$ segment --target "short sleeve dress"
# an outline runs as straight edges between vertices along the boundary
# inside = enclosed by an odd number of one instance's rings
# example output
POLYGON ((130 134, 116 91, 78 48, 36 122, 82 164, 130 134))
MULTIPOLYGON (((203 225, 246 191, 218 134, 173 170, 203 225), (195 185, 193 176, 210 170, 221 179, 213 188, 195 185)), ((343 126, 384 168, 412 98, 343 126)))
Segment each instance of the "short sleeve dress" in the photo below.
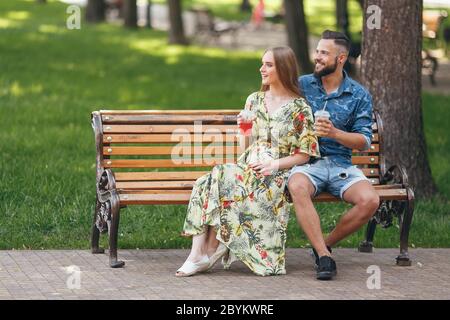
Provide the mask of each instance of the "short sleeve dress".
POLYGON ((182 235, 189 236, 204 233, 207 226, 213 226, 217 232, 217 239, 229 248, 230 254, 222 261, 226 269, 236 259, 241 261, 259 276, 285 274, 285 251, 286 231, 290 208, 286 191, 289 169, 279 170, 271 175, 265 176, 257 173, 248 166, 249 163, 281 158, 298 153, 304 153, 314 157, 320 157, 317 137, 313 132, 313 118, 311 109, 303 98, 295 99, 269 114, 264 102, 265 92, 255 92, 248 97, 245 108, 255 110, 257 117, 252 128, 252 142, 236 162, 216 165, 211 172, 197 179, 192 192, 182 235))

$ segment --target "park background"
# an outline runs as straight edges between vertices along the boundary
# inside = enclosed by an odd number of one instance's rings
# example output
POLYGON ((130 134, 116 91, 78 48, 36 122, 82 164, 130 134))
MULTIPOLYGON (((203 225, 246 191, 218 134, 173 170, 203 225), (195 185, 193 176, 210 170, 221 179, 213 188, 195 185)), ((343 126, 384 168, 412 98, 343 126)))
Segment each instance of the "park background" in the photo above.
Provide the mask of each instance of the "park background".
MULTIPOLYGON (((262 48, 249 49, 244 42, 234 47, 225 43, 191 41, 189 46, 168 43, 168 31, 145 27, 125 28, 120 19, 97 23, 86 23, 84 6, 82 9, 81 29, 69 30, 66 25, 68 3, 48 0, 44 3, 34 0, 1 0, 0 6, 0 249, 50 249, 71 248, 88 249, 95 202, 95 146, 90 120, 91 111, 103 109, 200 109, 241 108, 248 94, 259 88, 260 78, 258 71, 262 48)), ((426 85, 428 78, 423 77, 422 108, 429 163, 438 191, 428 198, 417 201, 410 236, 410 247, 450 247, 450 133, 450 92, 448 74, 448 53, 441 48, 438 58, 443 67, 438 70, 437 88, 426 85)), ((119 248, 188 248, 190 241, 179 236, 187 206, 132 206, 122 212, 119 233, 119 248)), ((336 29, 334 0, 304 0, 303 4, 310 37, 318 37, 325 28, 336 29)), ((245 24, 251 19, 251 13, 239 12, 240 0, 182 1, 184 10, 199 5, 210 8, 216 17, 245 24)), ((318 204, 324 231, 328 233, 348 207, 343 204, 318 204)), ((392 228, 376 230, 374 247, 398 247, 398 222, 392 228)), ((287 247, 307 247, 308 243, 292 215, 289 224, 287 247)), ((349 0, 350 31, 357 39, 361 26, 363 13, 357 2, 349 0)), ((364 229, 339 244, 343 247, 356 247, 363 238, 364 229)), ((266 9, 276 13, 280 8, 281 0, 265 1, 266 9)), ((269 31, 277 25, 263 25, 269 31)), ((151 1, 155 4, 164 5, 166 1, 151 1)), ((450 26, 447 18, 442 27, 450 26)), ((424 48, 435 45, 424 42, 424 48)), ((254 7, 258 1, 249 1, 254 7)))

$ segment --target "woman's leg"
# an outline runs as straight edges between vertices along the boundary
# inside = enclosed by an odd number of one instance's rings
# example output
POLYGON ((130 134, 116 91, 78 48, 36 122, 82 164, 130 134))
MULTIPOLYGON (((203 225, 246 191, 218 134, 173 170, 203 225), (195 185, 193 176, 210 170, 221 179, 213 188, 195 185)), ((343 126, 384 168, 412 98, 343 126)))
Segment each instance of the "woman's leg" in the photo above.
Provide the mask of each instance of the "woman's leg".
POLYGON ((194 235, 192 238, 192 246, 191 251, 187 259, 189 261, 196 262, 200 260, 206 253, 207 255, 207 244, 206 239, 207 241, 208 233, 206 232, 203 233, 198 235, 194 235))
POLYGON ((176 272, 176 276, 187 276, 192 275, 198 272, 205 271, 209 263, 209 259, 206 254, 206 244, 207 234, 205 231, 204 233, 192 236, 192 246, 191 251, 185 262, 183 264, 181 268, 176 272))
POLYGON ((217 234, 214 227, 212 226, 208 226, 208 229, 206 243, 206 252, 209 257, 211 257, 216 251, 219 245, 219 241, 216 238, 217 234))

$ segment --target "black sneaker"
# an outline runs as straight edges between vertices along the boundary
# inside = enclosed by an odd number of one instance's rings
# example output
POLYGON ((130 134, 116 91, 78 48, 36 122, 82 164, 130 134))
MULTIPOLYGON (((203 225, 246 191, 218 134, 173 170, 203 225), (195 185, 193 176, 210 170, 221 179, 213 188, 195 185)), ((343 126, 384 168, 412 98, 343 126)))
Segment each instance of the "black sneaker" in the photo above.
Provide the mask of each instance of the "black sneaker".
POLYGON ((319 280, 331 280, 337 273, 336 264, 334 260, 331 257, 327 256, 323 256, 319 258, 319 265, 317 271, 317 277, 315 277, 319 280))
MULTIPOLYGON (((315 260, 315 268, 317 271, 319 264, 319 256, 317 252, 314 248, 312 248, 312 252, 314 256, 315 260)), ((329 252, 332 253, 332 251, 331 247, 327 246, 326 246, 329 252)))

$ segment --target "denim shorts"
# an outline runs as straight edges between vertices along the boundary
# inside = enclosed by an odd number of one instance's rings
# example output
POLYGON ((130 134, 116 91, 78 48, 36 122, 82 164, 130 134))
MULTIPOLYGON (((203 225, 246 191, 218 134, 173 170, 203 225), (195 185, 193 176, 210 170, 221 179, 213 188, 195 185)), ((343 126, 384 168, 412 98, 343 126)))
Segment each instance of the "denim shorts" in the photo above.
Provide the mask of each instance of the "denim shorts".
POLYGON ((315 188, 314 196, 316 196, 322 192, 326 191, 337 197, 343 198, 343 195, 346 190, 354 184, 360 181, 368 181, 361 170, 356 167, 351 165, 349 166, 338 165, 335 161, 327 157, 323 157, 318 159, 312 163, 293 167, 290 173, 289 180, 294 174, 301 173, 308 177, 315 188))

